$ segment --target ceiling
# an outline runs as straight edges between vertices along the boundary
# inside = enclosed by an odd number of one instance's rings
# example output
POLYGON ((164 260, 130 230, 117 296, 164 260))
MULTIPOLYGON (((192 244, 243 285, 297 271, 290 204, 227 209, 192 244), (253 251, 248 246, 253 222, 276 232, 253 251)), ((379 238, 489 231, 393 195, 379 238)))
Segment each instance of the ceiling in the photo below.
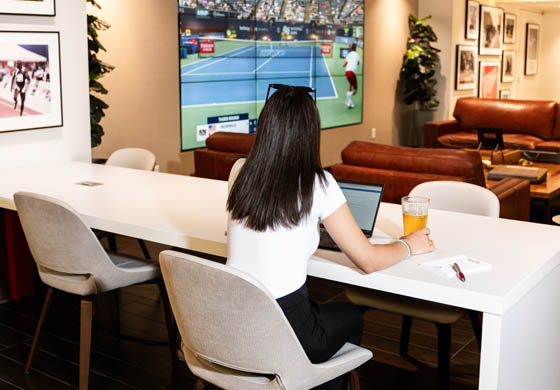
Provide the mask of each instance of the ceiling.
POLYGON ((519 6, 525 9, 538 12, 547 12, 545 13, 554 12, 560 12, 560 1, 540 0, 495 0, 497 6, 501 4, 506 5, 514 5, 519 6))

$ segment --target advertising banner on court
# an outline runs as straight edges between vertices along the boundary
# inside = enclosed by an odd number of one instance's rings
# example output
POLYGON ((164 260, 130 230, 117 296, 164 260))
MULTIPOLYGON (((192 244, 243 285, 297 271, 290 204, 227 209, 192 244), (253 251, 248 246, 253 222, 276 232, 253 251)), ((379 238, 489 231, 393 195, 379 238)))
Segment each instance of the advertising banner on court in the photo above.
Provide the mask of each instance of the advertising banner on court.
POLYGON ((205 54, 210 54, 214 53, 214 41, 208 40, 204 40, 200 42, 200 53, 205 54))

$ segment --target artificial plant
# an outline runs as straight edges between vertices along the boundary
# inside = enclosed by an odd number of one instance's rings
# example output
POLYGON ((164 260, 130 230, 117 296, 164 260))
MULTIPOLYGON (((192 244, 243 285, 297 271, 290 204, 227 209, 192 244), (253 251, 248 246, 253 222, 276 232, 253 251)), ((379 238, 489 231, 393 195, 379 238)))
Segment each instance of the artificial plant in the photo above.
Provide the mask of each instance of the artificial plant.
POLYGON ((435 77, 436 69, 440 62, 438 54, 441 50, 431 46, 432 42, 437 42, 437 37, 431 26, 427 25, 426 21, 431 19, 431 15, 419 20, 415 15, 410 14, 408 19, 409 29, 409 37, 407 45, 407 49, 403 57, 403 61, 401 69, 400 76, 404 89, 404 102, 409 105, 417 103, 419 109, 424 111, 433 110, 438 107, 439 102, 435 97, 437 92, 435 88, 437 81, 435 77))
MULTIPOLYGON (((97 56, 100 50, 107 51, 98 39, 98 32, 110 28, 108 23, 92 15, 87 14, 88 40, 89 79, 90 103, 91 146, 94 147, 99 145, 104 134, 103 128, 100 124, 101 119, 105 116, 104 110, 109 107, 105 102, 96 96, 96 94, 108 94, 107 90, 98 80, 115 68, 111 65, 100 60, 97 56)), ((91 4, 101 10, 101 6, 94 0, 86 0, 91 4)))

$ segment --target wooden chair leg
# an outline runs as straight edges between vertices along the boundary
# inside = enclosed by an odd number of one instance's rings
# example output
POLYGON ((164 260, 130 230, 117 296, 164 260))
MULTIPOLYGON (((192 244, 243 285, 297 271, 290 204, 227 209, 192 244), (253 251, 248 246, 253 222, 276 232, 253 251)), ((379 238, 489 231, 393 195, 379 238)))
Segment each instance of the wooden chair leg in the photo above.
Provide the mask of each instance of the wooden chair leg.
POLYGON ((469 310, 469 314, 474 333, 478 343, 480 349, 481 346, 482 328, 482 326, 481 321, 479 316, 479 312, 473 310, 469 310))
POLYGON ((412 322, 412 317, 404 315, 403 316, 401 327, 401 336, 400 341, 399 354, 403 357, 407 357, 408 348, 410 337, 412 322))
POLYGON ((138 242, 145 259, 150 260, 151 260, 151 257, 149 252, 144 241, 142 239, 138 239, 138 242))
POLYGON ((121 290, 117 289, 110 292, 112 318, 113 336, 116 341, 120 340, 120 291, 121 290))
POLYGON ((117 252, 116 236, 113 234, 109 234, 107 237, 108 241, 109 249, 113 252, 117 252))
POLYGON ((171 358, 173 362, 177 360, 177 336, 178 332, 176 323, 174 319, 169 300, 163 279, 160 278, 155 281, 160 291, 165 316, 168 335, 168 339, 171 358))
POLYGON ((27 374, 29 373, 32 362, 36 349, 41 330, 43 326, 47 316, 50 306, 54 292, 54 288, 49 287, 47 291, 45 299, 35 333, 31 348, 25 368, 24 373, 27 374))
POLYGON ((438 354, 437 377, 437 390, 448 390, 450 386, 450 363, 451 341, 451 326, 447 324, 436 323, 438 338, 438 354))
POLYGON ((79 373, 79 390, 88 390, 90 357, 91 343, 92 322, 93 314, 93 299, 90 297, 83 297, 81 301, 80 332, 80 350, 79 373))

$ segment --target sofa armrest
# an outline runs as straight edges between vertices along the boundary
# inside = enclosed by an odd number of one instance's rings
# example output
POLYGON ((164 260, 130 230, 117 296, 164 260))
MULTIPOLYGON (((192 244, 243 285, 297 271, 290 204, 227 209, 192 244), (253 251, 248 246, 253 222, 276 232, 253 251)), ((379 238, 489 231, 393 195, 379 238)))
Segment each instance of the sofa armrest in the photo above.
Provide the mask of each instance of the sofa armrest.
POLYGON ((488 188, 497 196, 500 201, 500 218, 504 218, 525 221, 529 221, 530 207, 530 184, 528 180, 516 178, 505 178, 495 183, 489 184, 488 188))
POLYGON ((438 137, 442 135, 451 133, 459 131, 459 121, 455 120, 446 120, 448 121, 427 122, 424 127, 424 147, 428 148, 432 148, 440 146, 437 142, 438 137))

